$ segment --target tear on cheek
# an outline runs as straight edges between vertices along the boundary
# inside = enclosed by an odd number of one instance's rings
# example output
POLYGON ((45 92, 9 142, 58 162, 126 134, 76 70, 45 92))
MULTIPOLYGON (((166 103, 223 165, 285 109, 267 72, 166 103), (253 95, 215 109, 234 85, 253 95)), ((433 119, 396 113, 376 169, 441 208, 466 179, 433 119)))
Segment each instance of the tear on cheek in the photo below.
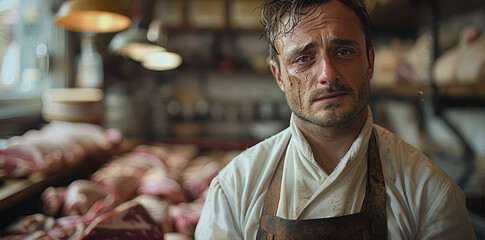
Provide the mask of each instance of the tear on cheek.
POLYGON ((292 87, 294 84, 301 85, 302 81, 297 77, 294 76, 290 77, 289 78, 289 85, 292 87))

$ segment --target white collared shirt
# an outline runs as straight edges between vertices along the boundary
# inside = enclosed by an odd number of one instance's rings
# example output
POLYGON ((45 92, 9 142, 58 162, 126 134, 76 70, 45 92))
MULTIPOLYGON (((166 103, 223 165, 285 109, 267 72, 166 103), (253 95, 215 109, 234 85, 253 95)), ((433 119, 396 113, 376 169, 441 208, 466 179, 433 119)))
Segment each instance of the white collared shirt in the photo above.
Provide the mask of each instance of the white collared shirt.
POLYGON ((367 174, 367 146, 372 130, 375 129, 386 187, 387 203, 388 235, 389 239, 476 239, 465 204, 465 195, 452 179, 431 160, 410 145, 406 143, 390 132, 374 124, 370 110, 368 119, 359 135, 333 172, 329 175, 316 163, 310 146, 291 117, 290 127, 243 152, 227 165, 211 183, 202 214, 197 226, 195 235, 196 239, 255 239, 261 215, 264 199, 272 176, 285 148, 286 151, 277 216, 289 219, 305 219, 335 217, 360 212, 365 193, 367 174))

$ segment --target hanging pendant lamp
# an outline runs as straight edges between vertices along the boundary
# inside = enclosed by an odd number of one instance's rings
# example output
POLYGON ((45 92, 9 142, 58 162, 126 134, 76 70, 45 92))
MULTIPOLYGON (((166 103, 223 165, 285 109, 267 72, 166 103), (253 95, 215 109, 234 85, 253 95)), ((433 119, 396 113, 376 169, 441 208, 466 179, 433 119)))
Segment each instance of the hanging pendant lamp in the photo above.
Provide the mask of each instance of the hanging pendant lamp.
POLYGON ((138 28, 137 24, 135 24, 127 30, 116 34, 111 41, 108 47, 109 47, 110 52, 117 55, 126 56, 134 60, 139 62, 143 57, 149 53, 154 52, 165 51, 165 48, 155 44, 151 43, 147 38, 147 30, 138 28))
POLYGON ((146 55, 141 61, 142 66, 147 69, 155 71, 165 71, 174 69, 178 67, 182 64, 182 58, 179 54, 172 52, 154 52, 156 53, 151 53, 146 55))
POLYGON ((123 8, 123 0, 69 0, 64 2, 55 16, 55 22, 62 27, 71 31, 82 32, 105 33, 121 31, 127 28, 131 25, 131 21, 123 8))
POLYGON ((142 60, 140 59, 147 54, 152 52, 163 51, 166 49, 158 45, 154 44, 147 39, 147 30, 140 27, 142 21, 143 15, 143 1, 134 1, 131 7, 133 20, 131 26, 127 30, 117 33, 113 38, 109 44, 108 48, 110 52, 114 54, 123 56, 128 57, 138 62, 142 60))
POLYGON ((142 10, 143 5, 141 1, 134 2, 132 7, 133 11, 133 21, 130 28, 122 32, 116 34, 111 41, 108 47, 109 51, 114 54, 128 57, 140 63, 146 69, 157 71, 164 71, 173 69, 179 67, 182 62, 182 57, 176 53, 168 52, 162 45, 166 44, 168 37, 161 32, 161 20, 157 17, 151 21, 150 26, 148 30, 140 27, 143 15, 142 10))

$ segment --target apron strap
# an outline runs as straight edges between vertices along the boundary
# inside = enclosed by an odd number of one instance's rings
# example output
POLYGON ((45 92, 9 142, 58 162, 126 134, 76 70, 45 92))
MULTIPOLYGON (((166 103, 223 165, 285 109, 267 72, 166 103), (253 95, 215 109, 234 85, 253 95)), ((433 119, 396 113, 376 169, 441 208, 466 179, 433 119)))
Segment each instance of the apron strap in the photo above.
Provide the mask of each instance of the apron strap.
POLYGON ((387 239, 387 228, 386 205, 386 198, 385 183, 376 138, 373 130, 369 141, 368 152, 368 160, 367 189, 366 193, 367 205, 371 223, 372 237, 375 240, 380 240, 387 239))
MULTIPOLYGON (((274 174, 270 182, 266 196, 264 201, 263 208, 261 216, 276 216, 276 213, 279 201, 279 197, 281 186, 283 167, 287 148, 286 148, 282 155, 281 159, 279 161, 274 174), (275 195, 277 197, 271 197, 275 195)), ((263 240, 267 239, 269 240, 273 240, 275 236, 271 234, 268 234, 265 230, 261 228, 263 217, 261 217, 260 222, 260 226, 258 229, 256 239, 259 240, 263 240)))
POLYGON ((282 176, 284 161, 286 153, 286 147, 285 150, 276 168, 276 170, 270 182, 267 194, 265 198, 262 212, 262 216, 267 215, 276 216, 276 212, 278 207, 281 188, 282 176), (271 197, 267 197, 268 196, 277 196, 275 200, 271 197))

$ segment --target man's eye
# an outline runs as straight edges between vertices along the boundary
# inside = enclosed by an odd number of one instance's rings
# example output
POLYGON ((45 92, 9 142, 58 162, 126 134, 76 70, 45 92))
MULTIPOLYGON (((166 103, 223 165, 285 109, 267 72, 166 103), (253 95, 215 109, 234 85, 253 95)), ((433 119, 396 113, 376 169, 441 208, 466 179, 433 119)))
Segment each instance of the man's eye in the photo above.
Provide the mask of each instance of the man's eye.
POLYGON ((294 62, 300 64, 306 63, 307 62, 311 60, 312 59, 308 56, 301 56, 297 58, 296 58, 294 62))
POLYGON ((348 56, 352 54, 352 51, 348 49, 343 49, 345 50, 341 50, 337 52, 337 55, 340 56, 348 56))

